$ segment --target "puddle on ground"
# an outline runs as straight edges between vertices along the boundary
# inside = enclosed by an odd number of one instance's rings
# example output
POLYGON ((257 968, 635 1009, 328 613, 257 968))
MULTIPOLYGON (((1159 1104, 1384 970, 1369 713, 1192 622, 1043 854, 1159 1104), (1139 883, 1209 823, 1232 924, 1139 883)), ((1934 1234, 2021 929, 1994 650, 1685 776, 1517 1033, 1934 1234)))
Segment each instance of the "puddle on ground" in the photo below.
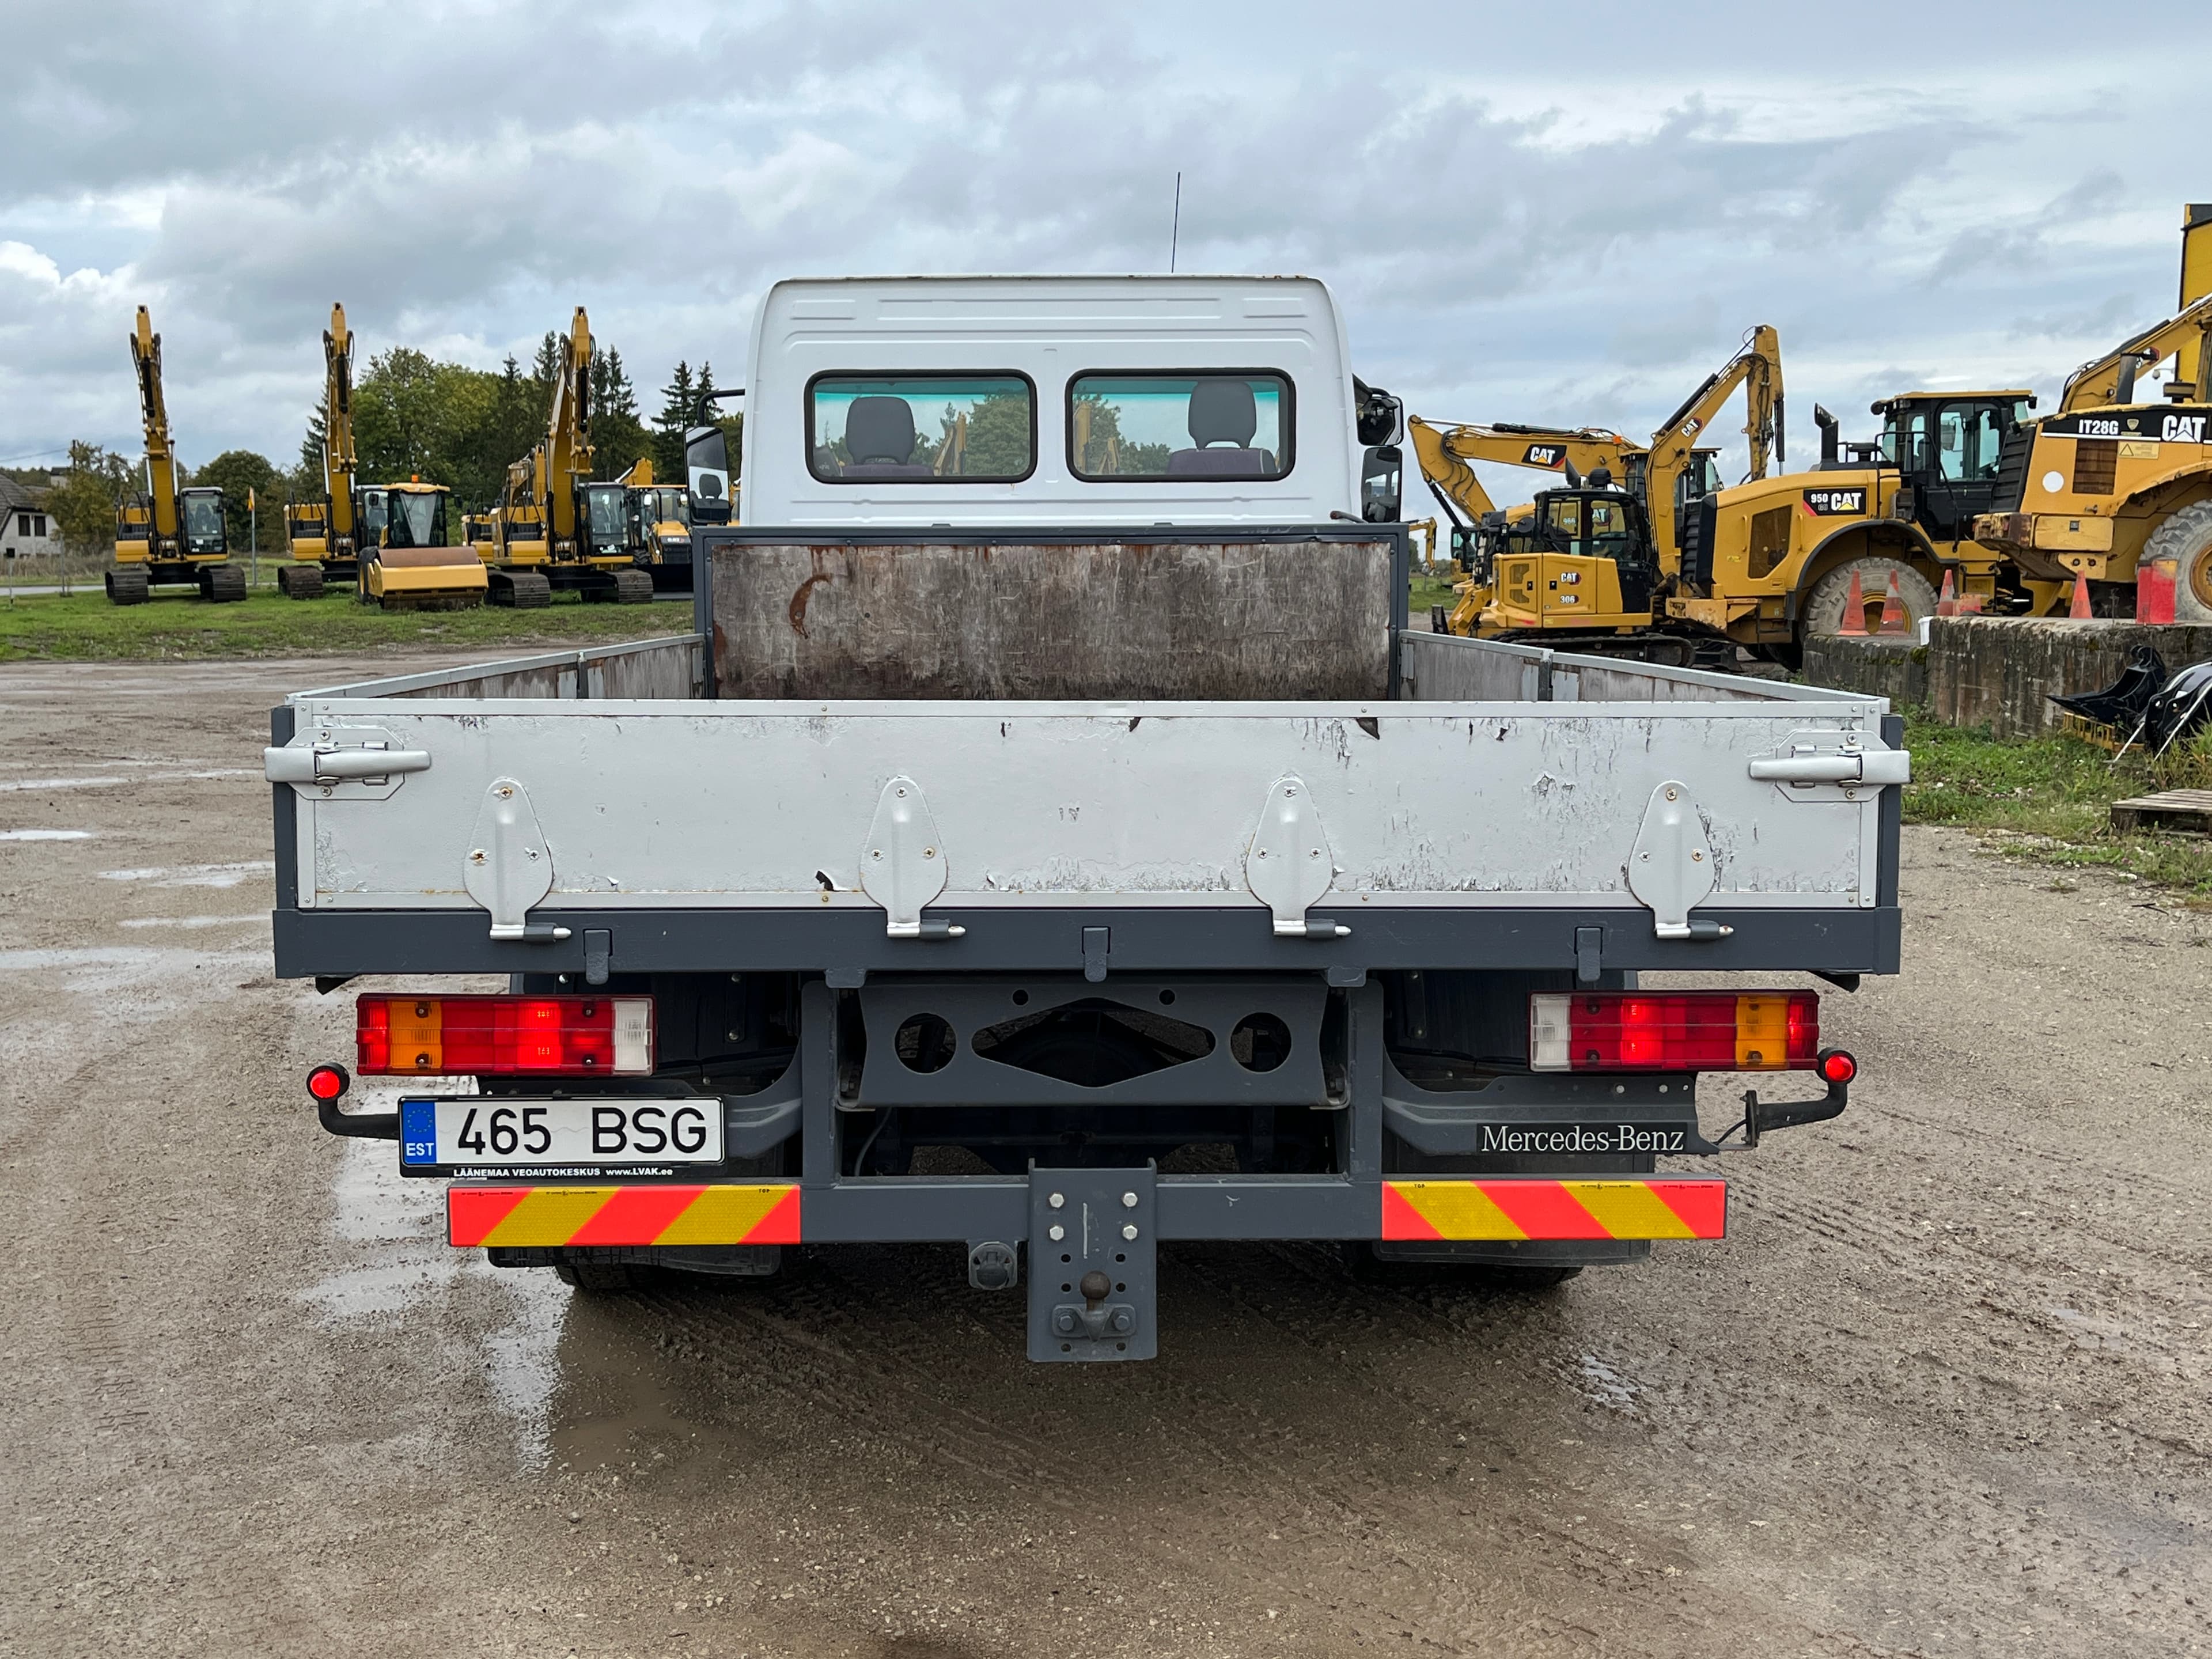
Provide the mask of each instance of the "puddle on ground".
POLYGON ((165 888, 203 887, 224 888, 237 886, 253 875, 274 872, 273 860, 179 866, 153 866, 100 871, 101 878, 116 881, 144 882, 165 888))
POLYGON ((112 997, 118 992, 131 991, 131 997, 115 1002, 103 1013, 107 1019, 140 1023, 157 1019, 203 999, 202 977, 214 970, 266 969, 266 947, 197 949, 187 946, 105 945, 70 948, 35 948, 0 951, 0 973, 41 972, 58 975, 58 989, 75 994, 112 997))
POLYGON ((27 829, 0 831, 0 842, 27 842, 76 841, 91 838, 94 832, 84 830, 40 830, 27 829))
MULTIPOLYGON (((480 1251, 453 1249, 444 1242, 445 1182, 404 1177, 398 1171, 397 1146, 388 1140, 347 1139, 333 1184, 332 1235, 359 1257, 356 1265, 327 1276, 298 1293, 329 1324, 373 1323, 392 1327, 394 1340, 447 1343, 456 1334, 451 1293, 465 1285, 490 1287, 507 1302, 507 1318, 487 1330, 467 1320, 458 1327, 474 1343, 487 1393, 515 1432, 520 1462, 532 1471, 546 1467, 551 1448, 551 1407, 561 1377, 556 1352, 569 1308, 569 1291, 549 1273, 491 1268, 480 1251)), ((410 1078, 405 1083, 362 1083, 349 1099, 349 1109, 393 1111, 402 1094, 419 1092, 428 1085, 441 1094, 473 1093, 471 1079, 410 1078)))
POLYGON ((40 792, 120 786, 134 781, 121 776, 104 775, 71 778, 46 778, 0 781, 0 793, 40 792))
POLYGON ((122 919, 118 924, 120 927, 132 929, 169 927, 189 929, 234 926, 266 926, 269 919, 264 913, 225 915, 198 915, 182 917, 150 917, 122 919))

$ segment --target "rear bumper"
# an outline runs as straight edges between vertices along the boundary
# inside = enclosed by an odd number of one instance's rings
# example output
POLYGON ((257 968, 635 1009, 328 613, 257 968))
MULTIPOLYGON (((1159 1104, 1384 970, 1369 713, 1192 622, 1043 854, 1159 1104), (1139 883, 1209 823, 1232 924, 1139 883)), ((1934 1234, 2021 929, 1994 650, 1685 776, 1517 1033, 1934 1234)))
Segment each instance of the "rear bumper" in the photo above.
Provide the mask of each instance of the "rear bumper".
MULTIPOLYGON (((1437 1177, 1366 1180, 1322 1177, 1167 1176, 1158 1178, 1158 1237, 1163 1240, 1356 1239, 1411 1243, 1472 1242, 1707 1240, 1726 1237, 1726 1182, 1705 1176, 1437 1177)), ((458 1248, 655 1247, 1017 1239, 1027 1234, 1030 1182, 1019 1178, 891 1178, 833 1182, 811 1190, 801 1182, 585 1185, 454 1184, 448 1191, 448 1240, 458 1248)))

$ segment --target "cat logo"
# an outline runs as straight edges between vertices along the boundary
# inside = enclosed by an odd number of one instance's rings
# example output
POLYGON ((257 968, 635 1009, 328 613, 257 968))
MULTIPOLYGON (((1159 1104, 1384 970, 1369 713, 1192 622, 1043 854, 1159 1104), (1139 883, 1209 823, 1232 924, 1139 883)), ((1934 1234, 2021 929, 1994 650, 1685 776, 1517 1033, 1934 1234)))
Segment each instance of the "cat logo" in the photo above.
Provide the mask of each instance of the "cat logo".
POLYGON ((2164 416, 2160 434, 2161 441, 2199 443, 2204 442, 2207 416, 2203 415, 2168 415, 2164 416))
POLYGON ((1528 447, 1524 458, 1523 465, 1556 470, 1564 465, 1566 453, 1562 446, 1545 444, 1532 444, 1528 447))
POLYGON ((1809 489, 1803 492, 1804 505, 1810 513, 1817 516, 1862 516, 1866 511, 1866 492, 1864 487, 1809 489))

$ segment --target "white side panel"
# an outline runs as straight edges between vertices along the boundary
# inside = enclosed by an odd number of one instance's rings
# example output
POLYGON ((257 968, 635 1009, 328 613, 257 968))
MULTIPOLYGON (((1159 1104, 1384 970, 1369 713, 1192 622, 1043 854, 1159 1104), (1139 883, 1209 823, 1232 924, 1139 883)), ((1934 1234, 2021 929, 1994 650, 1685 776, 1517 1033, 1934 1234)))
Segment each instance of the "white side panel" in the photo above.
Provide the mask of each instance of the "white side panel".
POLYGON ((939 903, 1254 904, 1243 863, 1271 785, 1288 775, 1304 780, 1336 869, 1322 905, 1632 902, 1624 871, 1654 787, 1671 778, 1687 785, 1717 863, 1714 904, 1872 905, 1879 792, 1853 801, 1807 802, 1747 776, 1751 759, 1780 753, 1810 726, 1858 731, 1876 748, 1875 706, 1782 704, 1221 704, 538 702, 302 700, 300 734, 372 715, 399 746, 428 750, 434 762, 383 800, 302 799, 301 903, 346 907, 465 906, 464 866, 485 788, 504 776, 527 788, 554 864, 549 906, 869 904, 859 891, 864 848, 886 781, 910 777, 925 793, 943 842, 948 886, 939 903))

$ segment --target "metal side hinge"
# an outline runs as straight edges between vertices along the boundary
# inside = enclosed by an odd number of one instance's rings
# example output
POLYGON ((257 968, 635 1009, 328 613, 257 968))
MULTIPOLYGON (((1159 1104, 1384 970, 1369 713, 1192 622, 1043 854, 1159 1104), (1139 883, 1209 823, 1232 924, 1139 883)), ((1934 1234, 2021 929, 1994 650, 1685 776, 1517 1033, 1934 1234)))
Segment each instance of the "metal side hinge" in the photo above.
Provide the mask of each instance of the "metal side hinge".
POLYGON ((528 921, 527 912, 550 893, 554 878, 552 856, 526 791, 517 781, 501 777, 488 787, 477 817, 465 862, 464 882, 470 896, 491 914, 490 939, 548 944, 570 938, 568 927, 528 921))
POLYGON ((1815 731, 1794 733, 1784 754, 1749 761, 1748 775, 1753 780, 1775 783, 1785 799, 1798 800, 1857 800, 1862 792, 1911 782, 1911 756, 1908 750, 1868 747, 1860 733, 1815 731))
POLYGON ((1308 917, 1308 909, 1331 890, 1335 872, 1331 851, 1310 790, 1297 775, 1285 775, 1271 784, 1246 853, 1245 874, 1249 890, 1272 911, 1273 934, 1284 938, 1334 939, 1350 936, 1351 928, 1327 918, 1308 917))
POLYGON ((922 909, 943 892, 948 882, 948 860, 935 822, 919 785, 908 777, 895 776, 884 786, 860 856, 859 887, 885 911, 887 937, 944 940, 964 935, 963 927, 923 917, 922 909))
POLYGON ((283 747, 264 747, 264 775, 270 782, 292 784, 299 793, 310 798, 334 798, 343 789, 345 799, 380 799, 396 791, 404 775, 429 770, 433 760, 428 751, 394 748, 389 732, 374 728, 320 727, 302 732, 283 747))
POLYGON ((1629 855, 1626 880, 1632 894, 1653 912, 1656 936, 1663 939, 1714 939, 1732 934, 1731 927, 1710 921, 1692 921, 1689 912, 1712 892, 1717 884, 1716 860, 1707 840, 1703 818, 1684 783, 1669 780, 1656 787, 1629 855))

